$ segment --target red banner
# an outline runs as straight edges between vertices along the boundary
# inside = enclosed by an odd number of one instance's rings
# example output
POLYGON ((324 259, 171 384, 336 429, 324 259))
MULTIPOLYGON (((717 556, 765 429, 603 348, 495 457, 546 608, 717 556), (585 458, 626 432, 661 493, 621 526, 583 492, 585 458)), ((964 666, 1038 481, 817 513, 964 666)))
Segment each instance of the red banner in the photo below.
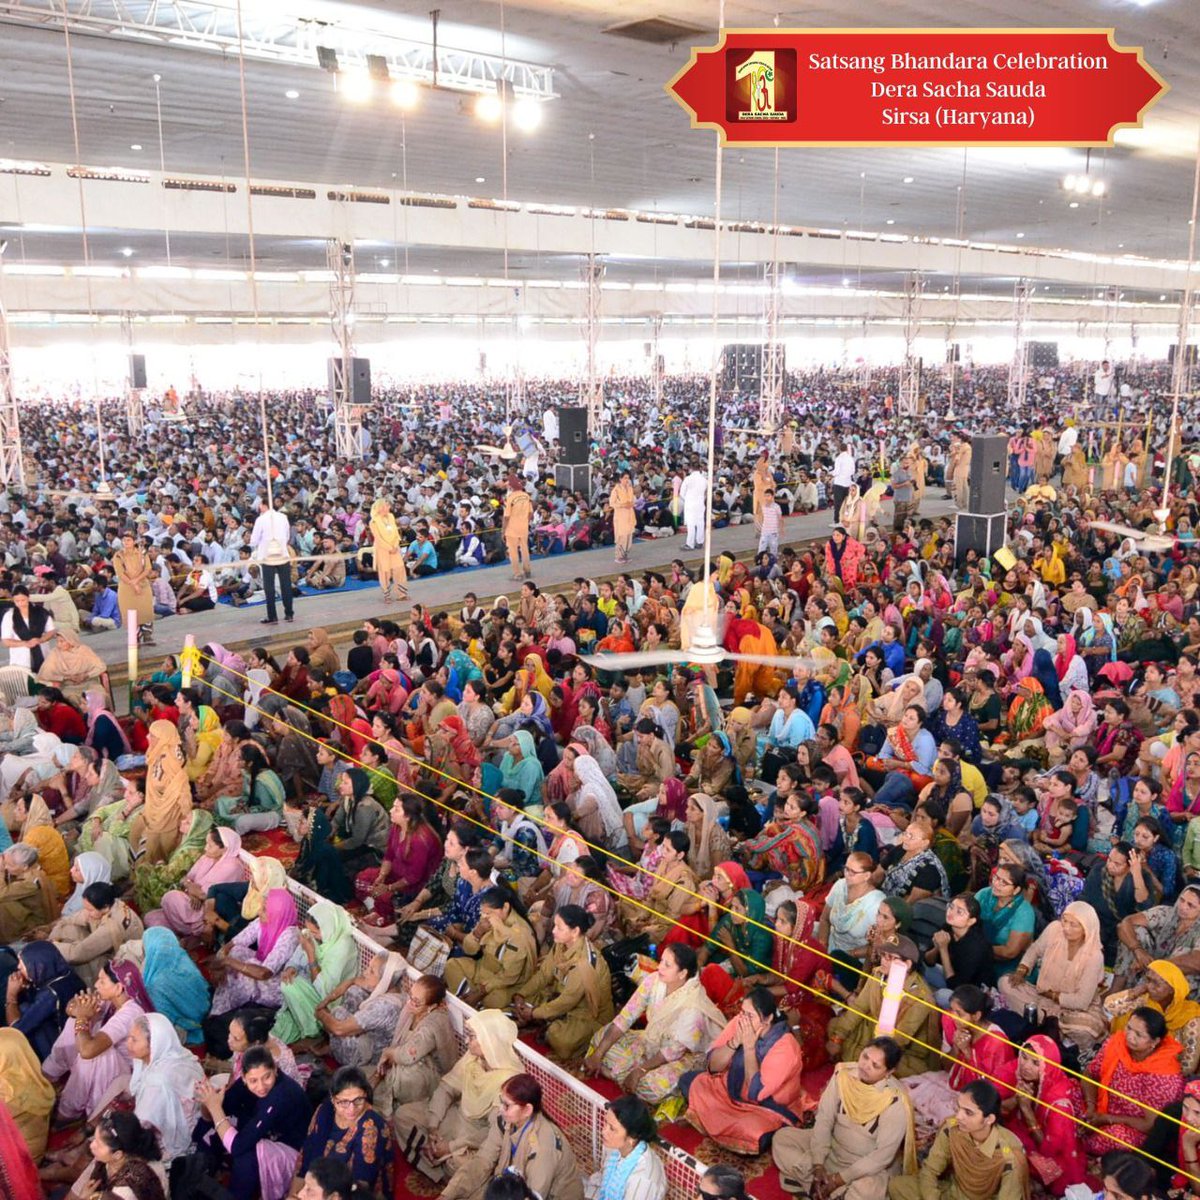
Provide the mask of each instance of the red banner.
POLYGON ((693 126, 717 129, 723 143, 796 146, 979 145, 1105 146, 1119 128, 1139 126, 1145 112, 1169 87, 1144 60, 1140 48, 1118 48, 1107 29, 728 29, 717 47, 693 50, 691 61, 665 88, 690 112, 693 126))

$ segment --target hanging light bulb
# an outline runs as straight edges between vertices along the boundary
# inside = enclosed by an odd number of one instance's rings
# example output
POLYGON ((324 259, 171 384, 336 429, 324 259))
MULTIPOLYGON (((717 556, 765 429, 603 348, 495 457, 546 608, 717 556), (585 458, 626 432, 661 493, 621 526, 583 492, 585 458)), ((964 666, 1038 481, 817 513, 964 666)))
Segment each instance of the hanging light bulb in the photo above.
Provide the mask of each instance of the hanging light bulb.
POLYGON ((358 70, 347 70, 339 75, 339 91, 350 103, 365 103, 372 95, 374 84, 370 76, 366 71, 358 70))
POLYGON ((1091 194, 1095 197, 1100 197, 1104 195, 1106 191, 1106 184, 1102 181, 1097 181, 1092 185, 1091 194))
POLYGON ((479 94, 475 103, 475 115, 484 122, 494 124, 500 119, 502 111, 502 105, 498 96, 490 92, 479 94))
POLYGON ((532 132, 540 126, 542 119, 542 105, 528 98, 522 98, 515 103, 513 110, 513 119, 517 128, 523 132, 532 132))
POLYGON ((411 79, 402 78, 394 81, 391 86, 391 98, 394 106, 403 111, 409 111, 417 107, 420 100, 420 90, 417 84, 411 79))
POLYGON ((1076 178, 1074 174, 1067 174, 1062 181, 1062 186, 1064 190, 1073 191, 1075 187, 1076 178))

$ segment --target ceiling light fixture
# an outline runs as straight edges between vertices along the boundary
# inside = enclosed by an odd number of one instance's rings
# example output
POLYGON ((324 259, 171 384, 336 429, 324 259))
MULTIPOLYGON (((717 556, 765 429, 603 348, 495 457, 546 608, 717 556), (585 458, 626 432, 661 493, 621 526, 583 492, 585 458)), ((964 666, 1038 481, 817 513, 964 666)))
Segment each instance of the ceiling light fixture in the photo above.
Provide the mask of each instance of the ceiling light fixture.
POLYGON ((543 117, 541 105, 535 101, 527 98, 522 98, 517 101, 513 109, 514 122, 519 130, 523 132, 532 132, 540 126, 543 117))
POLYGON ((130 145, 130 149, 133 151, 141 151, 143 147, 141 144, 135 143, 130 145))
POLYGON ((890 218, 886 220, 886 224, 890 226, 895 224, 895 220, 890 218))
POLYGON ((483 93, 477 97, 474 108, 475 115, 481 120, 489 124, 493 124, 499 121, 502 113, 502 103, 497 95, 490 93, 483 93))
POLYGON ((1024 232, 1019 232, 1015 235, 1018 239, 1022 239, 1026 236, 1024 232))
POLYGON ((339 90, 350 103, 364 103, 371 98, 374 88, 374 82, 371 76, 361 69, 339 73, 339 90))
POLYGON ((480 184, 487 182, 484 176, 480 176, 475 178, 475 183, 480 184))
POLYGON ((298 90, 294 89, 289 89, 284 92, 286 98, 290 100, 295 100, 299 98, 300 94, 298 90))
POLYGON ((1069 207, 1076 210, 1079 206, 1079 201, 1070 201, 1069 207))
POLYGON ((134 253, 134 250, 130 247, 124 247, 121 251, 122 255, 127 258, 131 257, 134 253))
POLYGON ((909 184, 915 181, 913 176, 905 176, 902 183, 909 184))
POLYGON ((393 104, 402 111, 409 111, 417 107, 420 101, 420 88, 412 79, 397 79, 392 83, 391 96, 393 104))

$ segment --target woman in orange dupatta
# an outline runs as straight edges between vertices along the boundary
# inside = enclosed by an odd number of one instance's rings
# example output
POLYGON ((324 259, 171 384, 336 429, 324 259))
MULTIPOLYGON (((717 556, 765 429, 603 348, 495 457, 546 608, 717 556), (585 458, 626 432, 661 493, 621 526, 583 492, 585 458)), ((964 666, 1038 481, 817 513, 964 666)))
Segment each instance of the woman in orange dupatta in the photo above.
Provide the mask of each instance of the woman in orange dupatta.
MULTIPOLYGON (((746 607, 741 616, 730 621, 725 640, 725 648, 737 653, 758 655, 779 656, 779 650, 772 632, 757 620, 757 611, 752 607, 746 607)), ((780 674, 777 669, 765 664, 740 661, 737 665, 734 681, 734 703, 739 706, 751 692, 760 697, 774 695, 778 689, 780 674)))
POLYGON ((820 724, 832 724, 838 729, 838 742, 852 753, 857 750, 862 718, 862 704, 863 696, 861 682, 853 673, 849 663, 843 662, 839 668, 820 716, 820 724))
POLYGON ((609 633, 597 643, 596 649, 597 653, 635 653, 636 647, 623 621, 613 620, 609 625, 609 633))
POLYGON ((1138 1148, 1146 1141, 1157 1112, 1182 1099, 1184 1082, 1179 1061, 1181 1044, 1167 1032, 1166 1019, 1159 1010, 1144 1006, 1133 1011, 1123 1029, 1109 1036, 1086 1070, 1090 1081, 1083 1081, 1087 1125, 1102 1127, 1108 1132, 1090 1134, 1083 1143, 1089 1156, 1099 1156, 1109 1151, 1138 1148))
POLYGON ((1013 746, 1042 736, 1046 720, 1054 711, 1039 680, 1029 675, 1017 684, 1016 691, 1007 713, 1007 731, 996 740, 1005 740, 1013 746))
POLYGON ((688 1103, 687 1120, 723 1148, 749 1157, 763 1153, 777 1129, 798 1126, 807 1103, 801 1080, 804 1062, 801 1049, 768 988, 754 987, 743 1002, 740 1014, 727 1025, 708 1052, 705 1070, 684 1073, 679 1086, 688 1103))

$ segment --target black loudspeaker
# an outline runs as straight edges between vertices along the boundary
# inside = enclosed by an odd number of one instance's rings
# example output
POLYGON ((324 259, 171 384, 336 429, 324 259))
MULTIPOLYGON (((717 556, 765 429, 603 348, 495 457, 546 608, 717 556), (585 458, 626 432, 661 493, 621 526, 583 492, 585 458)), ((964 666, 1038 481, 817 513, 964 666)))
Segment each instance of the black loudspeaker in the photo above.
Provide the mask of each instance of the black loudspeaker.
POLYGON ((129 377, 131 390, 141 390, 147 387, 145 355, 131 354, 129 358, 129 377))
POLYGON ((371 401, 371 375, 369 358, 353 358, 352 365, 351 386, 350 390, 352 403, 356 405, 369 405, 371 401))
MULTIPOLYGON (((369 405, 371 401, 371 384, 370 361, 365 358, 352 358, 349 386, 346 390, 348 402, 357 405, 369 405)), ((328 387, 330 398, 334 397, 338 390, 338 382, 342 366, 342 358, 330 358, 328 362, 328 387)))
POLYGON ((1003 513, 1006 509, 1005 492, 1007 468, 1007 437, 1003 435, 984 434, 971 436, 971 458, 969 472, 968 513, 987 514, 1003 513))
POLYGON ((1058 345, 1053 342, 1030 342, 1029 347, 1029 354, 1028 361, 1034 372, 1057 368, 1059 364, 1058 345))
POLYGON ((946 363, 957 363, 961 362, 961 343, 951 343, 946 350, 946 363))
POLYGON ((961 563, 969 550, 974 550, 982 557, 989 558, 1005 545, 1007 515, 1003 512, 984 515, 972 513, 960 513, 956 516, 955 539, 956 562, 961 563))
MULTIPOLYGON (((1185 362, 1190 366, 1196 366, 1198 358, 1198 351, 1197 344, 1188 344, 1186 348, 1186 355, 1185 362)), ((1168 362, 1173 366, 1178 352, 1178 343, 1169 345, 1168 362)))
POLYGON ((586 463, 560 463, 555 465, 555 484, 557 488, 572 492, 579 491, 586 497, 590 497, 590 465, 586 463))
POLYGON ((558 410, 559 424, 559 440, 562 447, 561 461, 566 464, 586 464, 589 460, 589 443, 587 427, 588 409, 582 406, 562 407, 558 410))
POLYGON ((761 391, 761 383, 763 364, 763 346, 759 344, 728 344, 723 348, 722 355, 721 385, 722 391, 756 395, 761 391))

